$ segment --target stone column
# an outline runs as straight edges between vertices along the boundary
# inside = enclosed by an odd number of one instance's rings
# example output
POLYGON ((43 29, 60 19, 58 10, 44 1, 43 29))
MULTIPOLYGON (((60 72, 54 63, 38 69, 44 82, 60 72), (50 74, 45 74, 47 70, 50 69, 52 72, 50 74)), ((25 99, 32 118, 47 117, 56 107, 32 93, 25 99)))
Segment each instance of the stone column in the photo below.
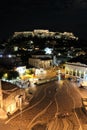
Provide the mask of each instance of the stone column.
POLYGON ((81 79, 81 71, 79 71, 79 76, 81 79))
POLYGON ((85 79, 85 70, 83 75, 84 81, 85 79))
POLYGON ((77 70, 75 70, 75 76, 77 76, 77 70))

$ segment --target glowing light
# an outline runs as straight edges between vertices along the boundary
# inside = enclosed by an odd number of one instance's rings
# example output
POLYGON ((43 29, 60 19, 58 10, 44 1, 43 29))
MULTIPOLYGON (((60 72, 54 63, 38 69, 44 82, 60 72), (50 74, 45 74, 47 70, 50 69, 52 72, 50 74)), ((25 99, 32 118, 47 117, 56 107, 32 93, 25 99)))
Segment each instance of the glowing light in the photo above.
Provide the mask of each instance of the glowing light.
POLYGON ((9 54, 8 57, 11 58, 13 56, 9 54))
POLYGON ((2 76, 6 79, 8 76, 8 74, 6 73, 2 76))
POLYGON ((3 55, 0 55, 0 57, 3 57, 3 55))
POLYGON ((22 66, 24 67, 18 67, 16 70, 20 73, 18 74, 23 75, 24 74, 26 70, 26 66, 22 66))
POLYGON ((52 54, 52 49, 47 47, 46 49, 45 47, 45 53, 48 54, 52 54))
POLYGON ((18 51, 18 47, 16 45, 14 48, 14 51, 18 51))
POLYGON ((6 111, 12 113, 16 110, 16 103, 14 102, 8 106, 7 107, 6 111))

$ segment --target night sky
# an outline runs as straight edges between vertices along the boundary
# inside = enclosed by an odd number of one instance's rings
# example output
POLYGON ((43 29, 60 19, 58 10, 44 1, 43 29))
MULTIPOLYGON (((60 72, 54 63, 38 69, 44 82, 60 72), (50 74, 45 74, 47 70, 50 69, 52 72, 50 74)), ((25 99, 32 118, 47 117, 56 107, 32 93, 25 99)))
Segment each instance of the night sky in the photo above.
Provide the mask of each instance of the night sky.
POLYGON ((67 31, 72 32, 77 36, 81 38, 87 39, 87 0, 42 0, 2 0, 4 1, 0 2, 0 39, 4 38, 8 38, 13 32, 18 31, 31 31, 34 29, 48 29, 51 31, 55 31, 62 32, 67 31))

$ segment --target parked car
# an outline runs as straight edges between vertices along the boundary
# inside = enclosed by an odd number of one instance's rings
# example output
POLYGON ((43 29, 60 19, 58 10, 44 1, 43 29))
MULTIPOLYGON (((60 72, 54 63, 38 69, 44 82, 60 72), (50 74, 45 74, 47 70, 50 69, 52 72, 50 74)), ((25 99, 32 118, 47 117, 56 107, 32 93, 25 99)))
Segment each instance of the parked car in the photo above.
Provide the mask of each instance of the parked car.
POLYGON ((60 118, 64 118, 70 116, 71 114, 70 115, 67 111, 67 113, 62 113, 58 114, 58 113, 54 116, 60 118))

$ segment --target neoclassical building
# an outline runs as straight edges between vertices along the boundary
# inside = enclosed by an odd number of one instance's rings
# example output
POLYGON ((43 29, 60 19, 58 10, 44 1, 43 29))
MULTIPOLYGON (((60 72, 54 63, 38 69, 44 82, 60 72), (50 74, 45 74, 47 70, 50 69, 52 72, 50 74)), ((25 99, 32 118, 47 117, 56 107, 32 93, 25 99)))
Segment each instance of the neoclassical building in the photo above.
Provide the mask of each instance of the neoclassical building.
POLYGON ((30 58, 29 59, 29 65, 31 65, 38 68, 49 68, 52 64, 52 59, 48 57, 46 57, 46 55, 41 56, 40 54, 37 58, 37 56, 33 56, 30 58))
POLYGON ((78 63, 70 62, 66 62, 65 67, 65 74, 67 75, 83 78, 81 79, 87 80, 87 65, 85 64, 84 64, 77 62, 78 63))

